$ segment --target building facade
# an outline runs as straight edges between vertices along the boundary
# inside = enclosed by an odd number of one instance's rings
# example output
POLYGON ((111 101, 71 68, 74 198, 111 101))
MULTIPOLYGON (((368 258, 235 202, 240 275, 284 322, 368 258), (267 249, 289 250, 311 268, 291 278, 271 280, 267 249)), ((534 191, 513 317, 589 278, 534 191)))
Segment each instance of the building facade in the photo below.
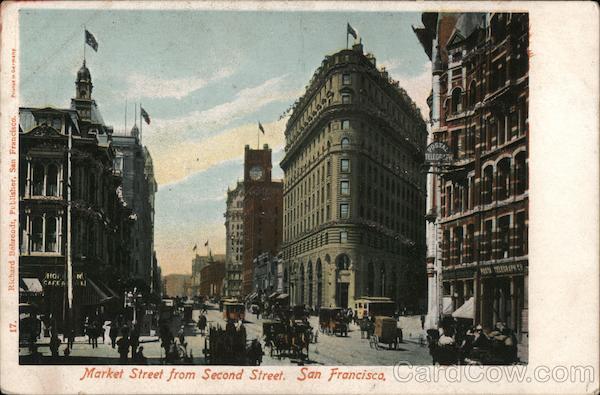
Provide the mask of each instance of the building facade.
POLYGON ((277 291, 278 291, 278 263, 279 261, 277 257, 268 252, 266 252, 259 255, 254 261, 253 286, 253 291, 258 295, 261 300, 265 299, 270 295, 277 291))
POLYGON ((284 241, 282 251, 284 266, 283 276, 293 303, 320 306, 354 307, 354 300, 362 296, 388 296, 397 302, 399 308, 416 311, 424 308, 425 282, 424 260, 425 256, 425 175, 420 172, 427 136, 426 125, 414 103, 396 81, 392 80, 384 69, 377 69, 375 56, 364 54, 362 44, 355 44, 352 49, 343 50, 325 58, 314 74, 305 93, 296 103, 285 130, 285 156, 280 164, 284 172, 284 241))
POLYGON ((132 210, 133 226, 131 230, 130 239, 132 244, 130 261, 129 288, 135 288, 147 296, 151 293, 153 281, 154 253, 154 196, 157 190, 157 185, 154 176, 152 159, 148 150, 142 146, 140 139, 140 132, 138 127, 135 123, 128 135, 113 135, 113 143, 116 153, 114 164, 115 171, 122 176, 122 195, 127 205, 132 210))
POLYGON ((271 149, 265 144, 262 149, 252 149, 247 145, 245 146, 244 165, 244 187, 243 222, 243 239, 242 294, 246 296, 252 292, 253 282, 254 259, 263 253, 268 252, 272 255, 276 255, 281 245, 282 237, 282 197, 283 185, 281 181, 273 181, 271 175, 272 166, 271 155, 271 149))
POLYGON ((223 295, 223 287, 225 276, 225 262, 223 261, 211 260, 209 264, 201 269, 200 295, 212 297, 219 297, 223 295))
POLYGON ((225 217, 226 239, 226 251, 225 258, 226 270, 224 286, 224 295, 230 297, 240 297, 242 289, 242 270, 244 249, 244 183, 238 182, 235 189, 227 191, 227 196, 225 217))
POLYGON ((468 303, 473 303, 473 321, 489 328, 500 320, 521 335, 522 340, 527 338, 528 304, 528 87, 528 15, 500 13, 438 14, 423 14, 423 28, 414 30, 432 62, 433 82, 431 99, 433 140, 444 143, 449 147, 453 160, 451 164, 437 173, 431 180, 431 211, 438 231, 432 234, 440 254, 431 256, 431 265, 441 267, 441 300, 434 302, 441 315, 449 314, 468 303))
POLYGON ((19 127, 19 231, 20 253, 19 259, 20 303, 36 304, 45 321, 62 331, 69 326, 81 334, 83 320, 88 316, 100 315, 108 318, 117 312, 122 304, 123 288, 129 272, 131 212, 120 195, 122 177, 113 168, 115 153, 112 143, 113 128, 104 124, 98 108, 91 95, 93 86, 90 73, 84 62, 77 74, 75 95, 70 109, 40 108, 21 108, 19 127), (73 280, 72 298, 68 297, 67 266, 72 266, 73 280), (72 300, 72 315, 68 310, 68 299, 72 300))

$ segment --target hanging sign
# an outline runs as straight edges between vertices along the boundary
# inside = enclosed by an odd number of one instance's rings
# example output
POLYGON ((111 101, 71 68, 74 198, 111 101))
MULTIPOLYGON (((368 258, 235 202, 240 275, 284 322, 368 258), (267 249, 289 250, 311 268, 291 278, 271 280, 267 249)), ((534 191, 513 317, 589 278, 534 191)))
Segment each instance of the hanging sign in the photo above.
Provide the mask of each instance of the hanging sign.
POLYGON ((451 162, 452 158, 452 154, 450 148, 446 143, 439 141, 435 141, 427 146, 425 153, 425 161, 429 163, 440 163, 451 162))

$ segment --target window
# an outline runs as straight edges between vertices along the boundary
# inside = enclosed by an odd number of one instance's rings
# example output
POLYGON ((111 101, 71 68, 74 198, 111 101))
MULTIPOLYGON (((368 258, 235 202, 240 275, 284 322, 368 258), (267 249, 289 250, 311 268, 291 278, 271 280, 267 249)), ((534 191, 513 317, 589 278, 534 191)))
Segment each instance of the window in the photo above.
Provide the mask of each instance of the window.
POLYGON ((499 227, 498 231, 499 245, 498 251, 500 255, 497 257, 500 259, 504 258, 508 258, 510 255, 510 216, 505 216, 498 219, 498 227, 499 227))
POLYGON ((350 142, 348 138, 345 137, 341 139, 341 148, 343 149, 347 149, 349 146, 350 142))
POLYGON ((350 121, 348 120, 342 120, 341 123, 341 128, 342 130, 346 130, 349 129, 350 121))
POLYGON ((462 101, 461 95, 462 97, 460 88, 455 88, 452 92, 452 97, 451 101, 452 107, 452 113, 457 113, 462 111, 462 106, 461 99, 462 101))
POLYGON ((341 195, 349 195, 350 191, 349 182, 348 180, 344 180, 340 182, 340 191, 341 195))
POLYGON ((32 221, 32 234, 31 232, 32 250, 34 252, 43 252, 43 217, 34 217, 32 221))
POLYGON ((516 188, 515 192, 517 195, 522 194, 527 190, 527 172, 526 155, 525 151, 521 151, 516 155, 515 162, 515 188, 516 188))
POLYGON ((57 218, 53 217, 46 218, 45 240, 46 244, 45 249, 46 252, 57 252, 58 243, 57 236, 57 218))
POLYGON ((484 204, 488 204, 492 202, 493 186, 493 167, 490 165, 484 169, 483 183, 482 196, 482 200, 484 204))
POLYGON ((349 216, 349 206, 347 203, 344 203, 340 204, 340 218, 345 219, 347 219, 349 216))
POLYGON ((43 165, 39 163, 34 165, 33 172, 33 196, 40 196, 44 194, 44 184, 45 170, 43 165))
POLYGON ((470 86, 469 91, 469 106, 472 107, 475 105, 476 101, 476 85, 474 81, 473 81, 470 86))
POLYGON ((346 93, 341 95, 342 97, 342 104, 351 104, 352 100, 352 98, 350 94, 346 93))
POLYGON ((343 74, 342 79, 342 84, 345 85, 350 85, 351 83, 351 75, 349 74, 343 74))
POLYGON ((508 198, 510 195, 510 176, 511 162, 509 158, 506 158, 501 160, 498 164, 497 169, 497 200, 502 200, 508 198))
POLYGON ((341 159, 340 166, 342 172, 349 172, 350 170, 350 163, 349 159, 341 159))
POLYGON ((47 167, 46 190, 46 196, 58 196, 58 168, 56 164, 51 164, 47 167))
POLYGON ((347 243, 348 239, 348 235, 347 231, 341 231, 340 234, 340 243, 347 243))

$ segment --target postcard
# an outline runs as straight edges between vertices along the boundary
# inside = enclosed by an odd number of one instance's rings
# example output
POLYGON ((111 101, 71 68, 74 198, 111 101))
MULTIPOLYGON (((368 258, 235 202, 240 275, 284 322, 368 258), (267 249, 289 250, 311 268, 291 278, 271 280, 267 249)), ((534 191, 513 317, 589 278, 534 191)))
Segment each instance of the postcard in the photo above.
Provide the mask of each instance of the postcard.
POLYGON ((1 264, 1 387, 5 393, 493 393, 518 392, 598 393, 598 20, 598 7, 588 3, 466 2, 121 2, 6 2, 2 4, 1 264))

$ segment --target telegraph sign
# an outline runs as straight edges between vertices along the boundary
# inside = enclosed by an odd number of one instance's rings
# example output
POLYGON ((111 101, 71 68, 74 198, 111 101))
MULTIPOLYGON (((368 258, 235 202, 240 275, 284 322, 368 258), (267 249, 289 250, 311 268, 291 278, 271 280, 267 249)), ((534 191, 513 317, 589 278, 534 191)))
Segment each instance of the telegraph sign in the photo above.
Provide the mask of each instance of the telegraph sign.
POLYGON ((443 142, 439 141, 435 141, 427 146, 425 153, 425 161, 429 163, 447 163, 452 161, 452 154, 447 144, 443 142))

